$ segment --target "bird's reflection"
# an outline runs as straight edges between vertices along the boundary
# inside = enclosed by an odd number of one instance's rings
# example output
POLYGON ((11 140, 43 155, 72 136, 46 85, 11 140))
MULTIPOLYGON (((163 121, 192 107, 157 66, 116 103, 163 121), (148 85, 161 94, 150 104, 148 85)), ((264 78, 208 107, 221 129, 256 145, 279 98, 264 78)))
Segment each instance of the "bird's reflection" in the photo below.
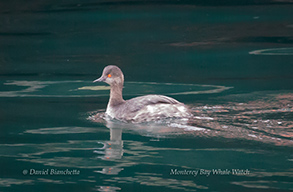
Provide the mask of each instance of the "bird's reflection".
MULTIPOLYGON (((102 155, 97 157, 103 160, 110 160, 108 161, 114 160, 121 159, 123 155, 123 147, 122 132, 122 128, 120 127, 116 124, 110 121, 106 121, 105 125, 110 129, 110 140, 108 141, 98 142, 104 146, 100 148, 95 148, 94 153, 98 154, 102 155)), ((124 169, 120 167, 106 167, 99 171, 94 171, 96 172, 109 175, 116 175, 121 171, 124 169)))
MULTIPOLYGON (((131 130, 142 131, 146 133, 157 132, 170 132, 170 129, 174 129, 167 126, 158 125, 154 124, 134 124, 126 123, 107 118, 103 112, 100 112, 90 117, 91 120, 95 122, 104 124, 108 128, 110 129, 110 141, 99 141, 98 143, 103 145, 99 148, 95 148, 94 153, 98 154, 97 158, 107 161, 120 161, 123 156, 123 149, 122 130, 131 130)), ((116 175, 124 169, 120 166, 106 166, 101 170, 94 172, 110 175, 116 175)))
POLYGON ((110 121, 107 121, 106 125, 110 130, 110 140, 108 141, 98 142, 104 145, 103 146, 103 147, 95 149, 94 153, 100 154, 104 154, 103 155, 98 157, 104 160, 110 160, 117 159, 121 159, 123 155, 123 149, 122 132, 122 128, 117 126, 110 121))
POLYGON ((118 187, 108 186, 98 186, 98 187, 97 191, 106 192, 115 192, 119 190, 120 190, 122 189, 118 187))

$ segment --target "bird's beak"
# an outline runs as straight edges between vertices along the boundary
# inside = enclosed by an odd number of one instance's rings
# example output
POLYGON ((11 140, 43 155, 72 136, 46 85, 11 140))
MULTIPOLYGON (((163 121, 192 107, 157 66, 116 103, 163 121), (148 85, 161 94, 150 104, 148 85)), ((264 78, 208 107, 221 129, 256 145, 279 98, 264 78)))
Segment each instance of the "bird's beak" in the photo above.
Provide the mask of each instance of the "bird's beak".
POLYGON ((98 82, 104 82, 106 78, 107 77, 102 76, 101 77, 93 81, 93 83, 98 82))

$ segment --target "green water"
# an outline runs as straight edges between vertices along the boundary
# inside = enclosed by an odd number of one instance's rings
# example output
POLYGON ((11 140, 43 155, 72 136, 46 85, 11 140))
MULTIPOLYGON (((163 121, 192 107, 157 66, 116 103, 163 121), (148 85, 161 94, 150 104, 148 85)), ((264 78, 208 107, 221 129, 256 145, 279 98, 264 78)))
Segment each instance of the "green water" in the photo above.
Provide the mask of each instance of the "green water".
POLYGON ((32 2, 12 1, 0 3, 0 166, 0 191, 288 191, 293 190, 292 148, 293 106, 293 14, 291 1, 273 1, 170 1, 48 1, 32 2), (129 124, 113 121, 107 121, 102 118, 108 101, 109 87, 102 83, 92 84, 93 80, 100 76, 104 67, 110 64, 118 65, 125 74, 124 99, 147 94, 163 94, 173 97, 189 106, 195 116, 186 123, 176 122, 161 124, 129 124))

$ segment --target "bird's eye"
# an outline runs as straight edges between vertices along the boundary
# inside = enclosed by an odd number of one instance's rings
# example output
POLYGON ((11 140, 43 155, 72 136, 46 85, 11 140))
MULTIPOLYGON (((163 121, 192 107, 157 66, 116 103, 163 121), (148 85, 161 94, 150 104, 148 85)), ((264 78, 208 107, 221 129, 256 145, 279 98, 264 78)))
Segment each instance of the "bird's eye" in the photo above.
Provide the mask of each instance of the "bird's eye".
POLYGON ((106 76, 110 78, 110 77, 113 75, 109 74, 106 76))

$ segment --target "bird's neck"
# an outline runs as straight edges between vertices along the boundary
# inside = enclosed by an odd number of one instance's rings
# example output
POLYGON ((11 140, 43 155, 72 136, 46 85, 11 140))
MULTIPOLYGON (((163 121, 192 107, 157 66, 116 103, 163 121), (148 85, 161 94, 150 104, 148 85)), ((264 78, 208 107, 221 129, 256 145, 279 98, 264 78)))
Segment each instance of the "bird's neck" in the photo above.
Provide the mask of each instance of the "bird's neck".
POLYGON ((122 85, 116 84, 112 85, 111 84, 110 97, 108 105, 113 106, 114 106, 124 103, 125 101, 122 96, 123 83, 122 85))

